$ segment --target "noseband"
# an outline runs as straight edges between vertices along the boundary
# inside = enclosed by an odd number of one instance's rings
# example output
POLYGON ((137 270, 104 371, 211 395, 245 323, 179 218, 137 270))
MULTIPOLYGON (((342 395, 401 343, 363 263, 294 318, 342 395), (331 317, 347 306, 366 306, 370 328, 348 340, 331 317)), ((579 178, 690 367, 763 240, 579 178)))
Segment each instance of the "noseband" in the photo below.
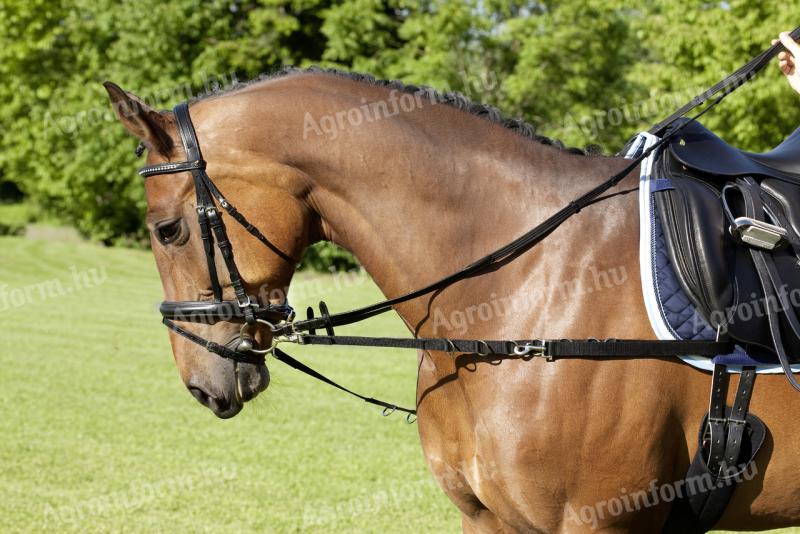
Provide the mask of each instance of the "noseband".
POLYGON ((193 178, 196 195, 196 209, 214 300, 210 301, 165 301, 160 306, 163 322, 168 328, 187 339, 203 346, 208 350, 225 358, 248 363, 262 363, 266 352, 254 350, 251 332, 258 322, 268 326, 294 318, 294 311, 288 303, 262 305, 249 296, 235 261, 232 246, 217 204, 252 235, 292 266, 296 264, 294 260, 276 247, 225 198, 206 172, 206 163, 202 157, 195 131, 191 120, 187 103, 180 103, 173 110, 186 156, 186 161, 174 163, 164 163, 142 167, 138 172, 142 177, 190 172, 193 178), (174 321, 209 324, 231 320, 242 321, 241 340, 234 350, 207 340, 177 325, 174 321), (215 249, 219 250, 227 269, 235 300, 224 300, 222 284, 219 279, 215 258, 215 249))

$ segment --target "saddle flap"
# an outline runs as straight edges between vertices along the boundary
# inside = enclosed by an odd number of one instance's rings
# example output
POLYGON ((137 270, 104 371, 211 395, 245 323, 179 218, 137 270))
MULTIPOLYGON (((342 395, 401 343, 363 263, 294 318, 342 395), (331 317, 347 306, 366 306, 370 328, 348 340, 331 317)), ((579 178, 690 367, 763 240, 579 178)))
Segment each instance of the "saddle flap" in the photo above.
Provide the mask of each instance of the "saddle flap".
MULTIPOLYGON (((671 149, 663 152, 653 168, 658 179, 669 184, 654 193, 654 203, 663 231, 669 257, 680 285, 689 300, 713 330, 719 328, 747 350, 752 358, 773 362, 775 351, 766 307, 775 308, 776 304, 768 301, 750 252, 750 245, 737 242, 732 235, 721 197, 723 188, 730 181, 721 176, 713 177, 687 168, 671 149)), ((775 223, 787 229, 787 239, 793 245, 772 251, 777 273, 788 295, 796 299, 791 303, 795 310, 800 310, 800 260, 793 251, 800 248, 800 187, 780 179, 766 178, 759 182, 761 195, 768 212, 775 215, 775 223)), ((800 339, 790 334, 785 314, 794 310, 779 310, 780 321, 785 332, 784 343, 795 361, 800 355, 800 339)), ((733 194, 725 198, 734 214, 744 213, 743 199, 733 194)), ((768 222, 771 218, 765 214, 763 219, 768 222)))
POLYGON ((662 170, 669 178, 671 187, 655 194, 655 205, 663 228, 670 260, 675 267, 677 277, 688 298, 715 330, 721 321, 713 321, 719 314, 719 310, 724 310, 731 306, 735 296, 731 267, 734 263, 734 250, 732 241, 725 234, 725 217, 721 203, 719 190, 703 180, 694 179, 675 171, 669 172, 669 158, 662 158, 662 170))
POLYGON ((747 156, 768 167, 793 176, 800 176, 800 127, 777 147, 771 151, 763 154, 750 153, 746 153, 747 156))

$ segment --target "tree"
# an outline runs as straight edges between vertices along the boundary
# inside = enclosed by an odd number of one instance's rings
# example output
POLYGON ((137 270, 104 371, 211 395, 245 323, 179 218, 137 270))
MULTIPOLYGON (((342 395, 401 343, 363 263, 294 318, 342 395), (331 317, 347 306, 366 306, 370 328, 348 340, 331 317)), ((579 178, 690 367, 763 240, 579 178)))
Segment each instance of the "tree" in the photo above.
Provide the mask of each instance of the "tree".
MULTIPOLYGON (((661 118, 765 48, 776 34, 800 19, 800 6, 774 0, 753 3, 742 0, 699 3, 687 0, 658 0, 621 3, 615 0, 510 1, 490 0, 191 0, 118 2, 110 0, 0 0, 0 70, 5 84, 0 85, 0 174, 49 213, 76 224, 84 234, 108 243, 139 240, 144 236, 142 183, 135 175, 134 142, 114 121, 100 82, 109 79, 133 89, 152 105, 167 108, 187 98, 290 65, 323 64, 458 92, 534 123, 539 133, 559 138, 572 145, 601 144, 608 154, 617 151, 627 138, 661 118)), ((765 149, 793 130, 799 121, 796 97, 773 67, 762 79, 732 95, 719 111, 702 120, 728 140, 750 150, 765 149)), ((311 263, 340 262, 342 257, 323 250, 311 263)))
MULTIPOLYGON (((709 87, 735 70, 752 57, 764 50, 781 30, 793 30, 800 20, 800 4, 778 1, 750 2, 743 0, 698 3, 687 0, 657 0, 647 4, 646 14, 639 19, 638 31, 647 38, 643 40, 647 45, 636 70, 636 78, 647 83, 656 99, 672 93, 685 100, 709 87)), ((704 116, 702 122, 730 142, 750 151, 765 150, 774 146, 800 125, 800 110, 797 99, 775 65, 771 65, 761 77, 730 95, 717 111, 704 116)))

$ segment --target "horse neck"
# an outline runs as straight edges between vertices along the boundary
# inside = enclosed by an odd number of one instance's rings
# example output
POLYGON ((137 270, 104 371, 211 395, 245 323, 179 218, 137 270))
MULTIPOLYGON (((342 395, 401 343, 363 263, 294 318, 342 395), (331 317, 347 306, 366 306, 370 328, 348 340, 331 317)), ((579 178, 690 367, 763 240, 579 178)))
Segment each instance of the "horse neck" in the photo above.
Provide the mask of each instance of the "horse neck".
MULTIPOLYGON (((443 105, 427 105, 422 109, 357 127, 343 128, 336 138, 319 146, 305 145, 311 163, 304 170, 312 174, 314 183, 309 199, 320 218, 323 236, 353 252, 388 298, 425 285, 468 264, 525 232, 599 181, 614 165, 610 159, 581 157, 529 140, 503 127, 443 105)), ((399 312, 409 324, 414 324, 426 314, 423 303, 403 307, 399 312)))

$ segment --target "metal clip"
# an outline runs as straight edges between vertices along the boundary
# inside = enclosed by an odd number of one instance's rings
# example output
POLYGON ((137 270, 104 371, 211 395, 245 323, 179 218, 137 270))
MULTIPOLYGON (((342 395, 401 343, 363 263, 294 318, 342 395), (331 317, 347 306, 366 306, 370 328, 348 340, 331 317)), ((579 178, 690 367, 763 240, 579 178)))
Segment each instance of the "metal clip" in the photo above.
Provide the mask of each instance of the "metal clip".
POLYGON ((746 217, 737 217, 734 221, 729 230, 732 236, 739 242, 770 251, 775 250, 781 247, 786 243, 785 238, 788 232, 784 228, 761 221, 746 217))
MULTIPOLYGON (((237 352, 265 355, 272 354, 279 343, 290 342, 303 343, 299 339, 301 335, 273 336, 271 344, 268 349, 260 350, 255 348, 255 341, 253 336, 250 331, 251 327, 248 323, 244 323, 240 329, 240 336, 241 340, 236 349, 237 352)), ((257 319, 256 322, 263 324, 268 327, 271 331, 274 331, 275 325, 263 319, 257 319)))
POLYGON ((552 357, 547 354, 547 345, 546 341, 542 340, 537 344, 526 343, 523 345, 516 345, 513 350, 514 355, 521 356, 526 356, 532 353, 534 357, 545 357, 548 361, 552 361, 552 357))

